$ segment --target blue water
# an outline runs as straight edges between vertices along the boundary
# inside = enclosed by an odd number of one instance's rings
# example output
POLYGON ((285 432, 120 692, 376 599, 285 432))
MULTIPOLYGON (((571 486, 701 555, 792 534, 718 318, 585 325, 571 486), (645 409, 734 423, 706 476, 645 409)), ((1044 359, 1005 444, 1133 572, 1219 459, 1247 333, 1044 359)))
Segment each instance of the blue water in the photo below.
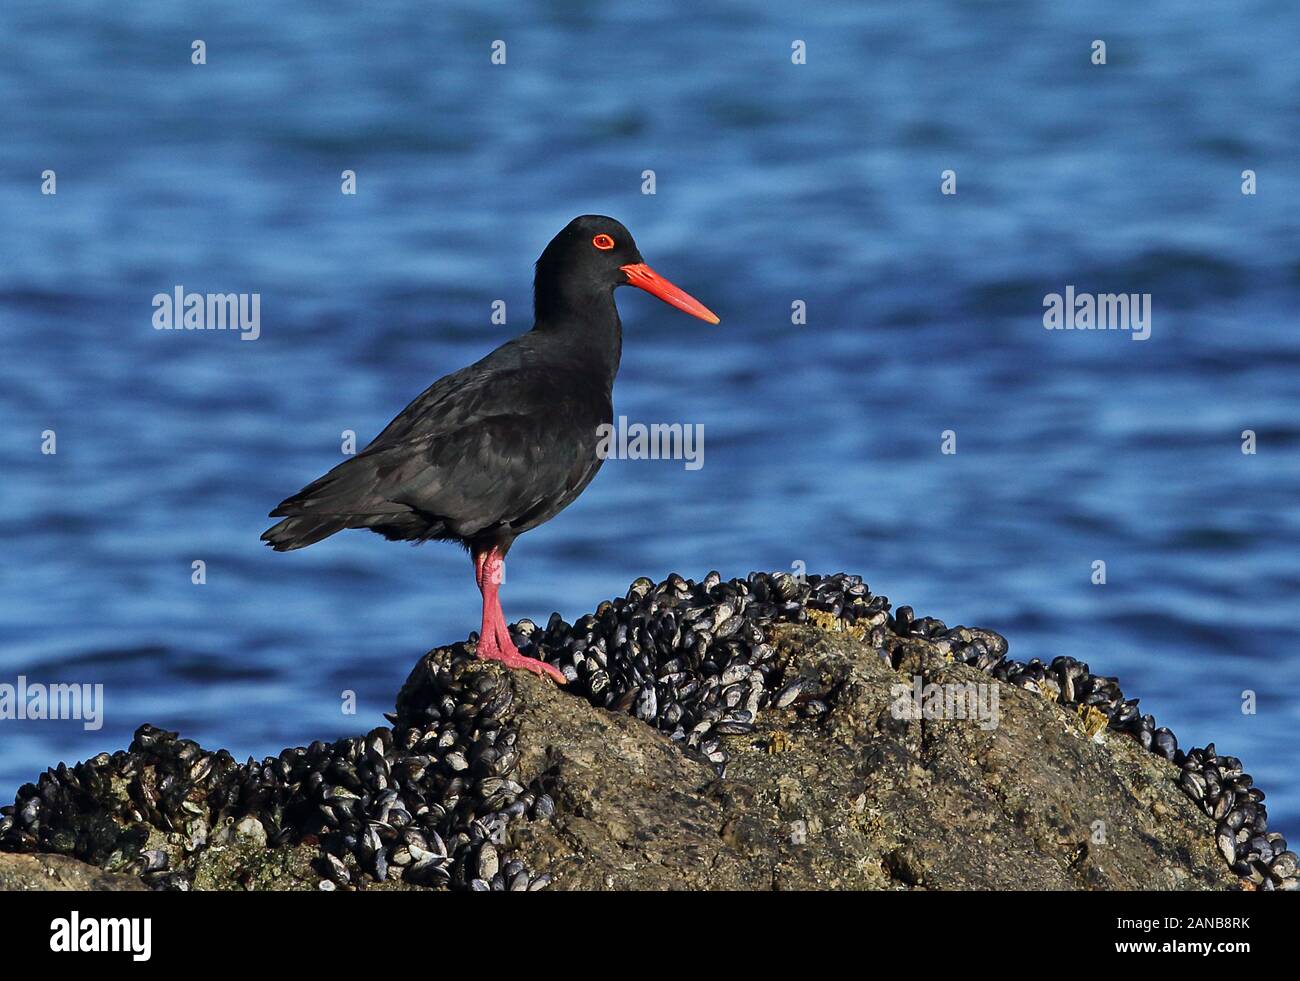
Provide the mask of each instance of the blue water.
POLYGON ((466 557, 451 546, 406 547, 353 531, 296 554, 274 554, 257 541, 271 506, 338 461, 344 429, 367 441, 426 384, 529 326, 531 262, 574 214, 607 212, 628 224, 648 261, 723 317, 712 329, 630 289, 619 292, 626 346, 615 406, 633 421, 702 423, 706 463, 611 461, 572 508, 515 545, 504 594, 508 616, 581 615, 640 575, 849 570, 917 613, 1003 631, 1018 658, 1076 655, 1121 683, 1183 741, 1237 754, 1269 794, 1273 825, 1300 835, 1300 656, 1293 646, 1300 581, 1300 205, 1299 8, 1280 0, 1188 9, 1184 3, 846 3, 783 11, 768 3, 558 4, 490 11, 478 4, 8 2, 0 10, 0 681, 103 683, 105 724, 0 721, 0 798, 48 764, 123 746, 145 719, 246 757, 375 725, 420 651, 476 629, 479 603, 466 557), (153 330, 151 298, 175 288, 261 293, 261 337, 153 330), (1152 294, 1152 334, 1044 331, 1042 297, 1065 288, 1152 294), (1088 63, 1093 38, 1108 41, 1108 65, 1088 63), (207 65, 190 65, 192 39, 207 41, 207 65), (957 171, 958 195, 938 193, 944 169, 957 171), (357 171, 358 194, 340 194, 342 170, 357 171), (1239 192, 1244 168, 1258 172, 1256 196, 1239 192), (807 41, 807 65, 790 64, 792 40, 807 41), (57 195, 39 193, 43 170, 57 171, 57 195), (494 39, 507 41, 507 65, 489 63, 494 39), (806 301, 808 325, 790 324, 793 300, 806 301), (939 452, 943 430, 957 432, 957 454, 939 452), (57 432, 57 455, 39 452, 45 429, 57 432), (1258 454, 1240 452, 1244 429, 1257 432, 1258 454), (340 712, 343 690, 357 692, 357 715, 340 712), (1107 562, 1107 585, 1090 583, 1094 560, 1107 562), (507 326, 489 320, 496 299, 507 302, 507 326), (207 584, 191 584, 193 561, 206 562, 207 584), (1242 714, 1243 690, 1257 693, 1257 713, 1242 714), (643 170, 655 170, 656 194, 642 194, 643 170))

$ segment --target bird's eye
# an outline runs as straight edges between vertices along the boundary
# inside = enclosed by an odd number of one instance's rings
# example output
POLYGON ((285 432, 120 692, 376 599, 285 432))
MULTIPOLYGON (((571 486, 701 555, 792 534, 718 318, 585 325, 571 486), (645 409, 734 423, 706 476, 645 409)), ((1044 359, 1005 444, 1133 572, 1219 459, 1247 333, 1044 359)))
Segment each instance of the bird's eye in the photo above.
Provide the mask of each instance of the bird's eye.
POLYGON ((615 243, 612 237, 607 234, 600 233, 593 238, 592 243, 595 248, 602 250, 609 250, 614 248, 615 243))

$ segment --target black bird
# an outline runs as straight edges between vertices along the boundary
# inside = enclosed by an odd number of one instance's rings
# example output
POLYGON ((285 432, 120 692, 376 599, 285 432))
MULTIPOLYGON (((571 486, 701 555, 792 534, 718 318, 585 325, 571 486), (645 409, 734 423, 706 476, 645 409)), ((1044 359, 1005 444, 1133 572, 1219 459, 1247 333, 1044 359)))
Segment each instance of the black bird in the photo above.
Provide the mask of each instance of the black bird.
POLYGON ((608 216, 586 215, 574 219, 549 243, 536 264, 534 287, 535 323, 532 330, 504 344, 478 362, 437 380, 409 404, 366 448, 281 503, 269 516, 284 518, 260 536, 277 552, 309 546, 346 528, 367 528, 391 540, 460 542, 471 552, 483 605, 477 655, 566 681, 555 667, 520 654, 511 641, 498 597, 505 557, 516 537, 555 516, 578 497, 601 466, 599 429, 613 422, 612 389, 621 356, 621 324, 613 297, 615 288, 632 284, 713 325, 720 321, 707 307, 648 268, 625 226, 608 216))

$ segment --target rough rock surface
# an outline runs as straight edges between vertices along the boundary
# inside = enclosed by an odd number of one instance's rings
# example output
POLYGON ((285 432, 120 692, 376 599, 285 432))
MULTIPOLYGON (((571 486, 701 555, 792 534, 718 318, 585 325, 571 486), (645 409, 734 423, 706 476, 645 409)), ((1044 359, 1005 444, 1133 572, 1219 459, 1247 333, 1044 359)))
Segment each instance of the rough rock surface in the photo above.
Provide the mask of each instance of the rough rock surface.
POLYGON ((538 779, 557 801, 553 820, 523 824, 515 853, 532 867, 554 875, 553 888, 586 889, 1226 889, 1237 883, 1213 847, 1214 824, 1177 789, 1178 768, 1117 733, 1089 738, 1080 719, 1040 695, 996 681, 969 667, 951 664, 926 641, 911 640, 903 672, 895 672, 851 637, 801 625, 783 630, 778 642, 792 669, 837 692, 834 712, 815 722, 776 708, 763 713, 757 733, 727 738, 731 759, 724 779, 633 718, 589 708, 530 676, 516 677, 521 780, 538 779), (999 725, 986 731, 976 720, 897 720, 891 710, 891 685, 910 684, 914 673, 928 683, 971 682, 999 685, 999 725))
MULTIPOLYGON (((851 633, 809 624, 783 624, 773 633, 783 684, 802 676, 830 707, 821 715, 773 705, 759 713, 754 732, 723 737, 729 757, 724 773, 633 715, 608 711, 530 674, 467 658, 464 645, 436 649, 420 659, 398 698, 399 722, 448 677, 461 686, 509 687, 509 724, 517 729, 514 780, 554 799, 554 814, 509 822, 498 851, 565 889, 1227 889, 1241 886, 1215 848, 1215 823, 1178 788, 1179 766, 1143 749, 1130 735, 1098 727, 1033 688, 1008 684, 953 660, 947 646, 919 637, 898 637, 891 664, 851 633), (970 718, 898 718, 896 685, 912 686, 914 680, 938 685, 975 683, 997 692, 997 725, 970 718)), ((318 844, 311 836, 269 847, 259 822, 233 820, 206 846, 186 858, 194 889, 316 889, 321 881, 318 844)), ((139 888, 135 876, 112 874, 62 855, 0 855, 0 888, 139 888)), ((370 889, 419 889, 399 880, 364 883, 370 889)), ((166 836, 152 831, 139 848, 167 849, 166 836)))
POLYGON ((146 891, 147 887, 135 876, 104 871, 97 867, 67 856, 44 854, 29 855, 0 853, 0 891, 146 891))

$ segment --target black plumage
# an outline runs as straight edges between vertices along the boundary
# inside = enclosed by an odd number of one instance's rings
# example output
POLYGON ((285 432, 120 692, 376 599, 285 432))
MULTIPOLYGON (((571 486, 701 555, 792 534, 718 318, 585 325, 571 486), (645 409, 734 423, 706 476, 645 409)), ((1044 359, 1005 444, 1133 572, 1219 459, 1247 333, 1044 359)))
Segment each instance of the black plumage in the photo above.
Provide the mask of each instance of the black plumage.
POLYGON ((647 268, 629 232, 612 218, 589 215, 574 219, 547 247, 537 262, 534 284, 535 326, 474 364, 439 379, 409 404, 368 446, 282 502, 270 515, 282 519, 261 536, 277 552, 306 547, 347 528, 369 529, 391 540, 450 540, 462 543, 473 553, 484 598, 484 627, 479 653, 492 657, 501 640, 508 649, 499 659, 510 661, 511 644, 500 619, 495 584, 482 582, 501 562, 516 536, 554 517, 583 491, 603 462, 597 452, 601 426, 613 423, 612 390, 621 355, 621 325, 612 292, 620 285, 634 284, 703 319, 718 322, 706 308, 647 268))
POLYGON ((285 518, 262 536, 279 551, 304 547, 345 528, 367 528, 395 540, 447 539, 505 551, 515 536, 549 519, 574 500, 602 465, 596 453, 598 426, 612 420, 611 389, 617 362, 592 358, 582 337, 571 327, 546 338, 535 331, 506 343, 479 362, 436 381, 401 413, 364 449, 280 504, 270 515, 285 518))

